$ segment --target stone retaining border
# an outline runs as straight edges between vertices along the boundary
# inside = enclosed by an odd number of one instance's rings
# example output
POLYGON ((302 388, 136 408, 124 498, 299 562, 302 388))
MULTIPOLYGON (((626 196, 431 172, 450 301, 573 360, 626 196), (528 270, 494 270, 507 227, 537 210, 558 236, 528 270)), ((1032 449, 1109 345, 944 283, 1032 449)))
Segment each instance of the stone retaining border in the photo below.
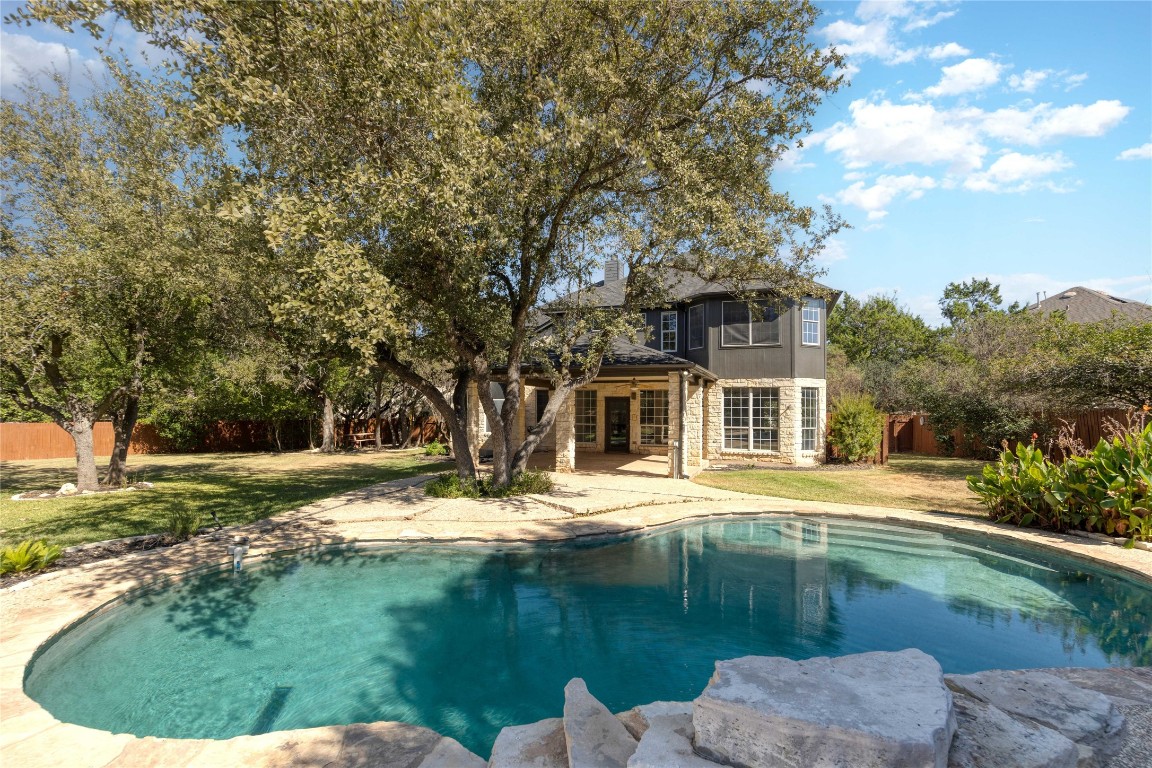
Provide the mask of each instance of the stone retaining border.
MULTIPOLYGON (((405 754, 404 761, 373 764, 434 767, 434 755, 457 754, 451 745, 415 726, 393 723, 325 727, 216 741, 143 738, 94 730, 58 721, 22 692, 25 668, 37 651, 63 628, 135 588, 196 569, 226 563, 229 557, 217 537, 201 537, 182 544, 47 573, 0 591, 0 764, 29 768, 161 765, 172 767, 225 766, 361 765, 367 750, 381 757, 405 754)), ((651 496, 634 482, 625 508, 580 518, 529 500, 473 500, 466 506, 435 505, 421 507, 404 498, 403 488, 384 484, 304 507, 272 519, 225 531, 252 537, 250 560, 286 551, 341 544, 418 543, 505 544, 555 541, 624 534, 696 519, 780 515, 813 515, 850 518, 972 533, 1046 549, 1115 569, 1131 578, 1152 585, 1152 553, 1049 532, 996 525, 985 520, 954 515, 843 504, 807 502, 730 493, 711 495, 709 490, 684 481, 653 479, 651 496), (654 505, 654 499, 677 494, 693 500, 654 505)), ((586 486, 567 492, 603 506, 621 498, 620 480, 607 476, 602 498, 586 486)))

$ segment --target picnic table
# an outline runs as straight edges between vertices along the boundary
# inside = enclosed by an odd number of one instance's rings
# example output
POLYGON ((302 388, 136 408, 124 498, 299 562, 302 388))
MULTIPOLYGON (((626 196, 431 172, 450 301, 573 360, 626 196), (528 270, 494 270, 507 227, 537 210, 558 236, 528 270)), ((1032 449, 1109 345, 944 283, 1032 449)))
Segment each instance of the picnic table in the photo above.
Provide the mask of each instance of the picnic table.
POLYGON ((375 432, 363 432, 361 433, 354 433, 349 435, 349 440, 354 448, 361 448, 368 444, 375 445, 375 432))

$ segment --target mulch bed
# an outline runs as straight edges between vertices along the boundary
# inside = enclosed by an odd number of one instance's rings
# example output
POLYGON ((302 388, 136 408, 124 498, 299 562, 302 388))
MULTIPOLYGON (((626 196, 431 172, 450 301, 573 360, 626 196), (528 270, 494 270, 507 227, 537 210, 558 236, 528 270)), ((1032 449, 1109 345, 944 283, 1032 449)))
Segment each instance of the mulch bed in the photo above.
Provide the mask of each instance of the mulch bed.
MULTIPOLYGON (((0 575, 0 589, 25 581, 42 574, 102 561, 137 552, 146 551, 170 546, 180 543, 164 534, 154 534, 80 545, 66 549, 57 560, 45 569, 24 571, 0 575)), ((206 531, 196 535, 206 535, 206 531)))

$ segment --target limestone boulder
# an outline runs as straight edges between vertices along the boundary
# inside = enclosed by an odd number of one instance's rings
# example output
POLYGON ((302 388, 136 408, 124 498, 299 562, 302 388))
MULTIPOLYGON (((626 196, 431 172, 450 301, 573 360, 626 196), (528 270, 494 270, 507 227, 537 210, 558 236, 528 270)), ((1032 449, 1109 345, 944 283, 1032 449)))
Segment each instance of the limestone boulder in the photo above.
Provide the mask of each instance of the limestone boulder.
POLYGON ((1032 722, 1015 718, 996 707, 964 694, 954 694, 954 705, 957 716, 958 727, 949 756, 948 768, 1002 768, 1009 765, 1015 768, 1076 768, 1080 755, 1077 745, 1059 732, 1032 722))
POLYGON ((633 738, 639 741, 650 726, 650 722, 653 717, 670 715, 687 714, 690 718, 692 711, 692 702, 673 702, 659 701, 649 704, 641 705, 622 713, 617 714, 617 718, 623 723, 633 738))
POLYGON ((719 662, 705 691, 694 701, 693 720, 696 752, 712 761, 749 768, 766 768, 780 766, 876 768, 945 768, 956 725, 951 693, 944 683, 941 667, 932 657, 914 648, 898 652, 873 652, 830 659, 823 657, 799 661, 775 657, 747 657, 719 662))
POLYGON ((505 727, 498 735, 493 747, 489 761, 489 768, 568 768, 568 763, 563 722, 561 718, 553 718, 526 725, 505 727))
POLYGON ((690 704, 676 704, 671 707, 659 707, 672 703, 662 702, 655 705, 648 705, 649 711, 643 713, 644 707, 637 708, 647 725, 636 749, 627 764, 628 768, 716 768, 717 764, 697 755, 693 747, 694 731, 690 704))
POLYGON ((1011 671, 996 670, 961 676, 949 676, 948 681, 952 688, 1019 718, 1023 718, 1059 732, 1067 738, 1095 754, 1094 758, 1083 762, 1100 762, 1120 750, 1124 740, 1124 717, 1111 700, 1102 693, 1082 688, 1052 674, 1035 670, 1011 671))
POLYGON ((569 768, 624 768, 637 747, 637 742, 621 722, 599 701, 591 695, 583 679, 574 677, 565 687, 565 699, 563 723, 569 768))
POLYGON ((468 750, 456 740, 449 737, 443 737, 424 758, 416 768, 483 768, 487 767, 487 761, 468 750))

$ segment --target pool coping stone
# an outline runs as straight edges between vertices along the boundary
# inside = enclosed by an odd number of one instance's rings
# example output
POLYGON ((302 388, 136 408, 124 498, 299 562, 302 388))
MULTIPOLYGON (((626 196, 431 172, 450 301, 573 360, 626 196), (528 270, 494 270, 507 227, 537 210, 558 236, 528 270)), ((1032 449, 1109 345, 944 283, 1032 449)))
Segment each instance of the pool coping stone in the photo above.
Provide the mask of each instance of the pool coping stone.
MULTIPOLYGON (((249 536, 250 548, 246 563, 289 551, 330 546, 438 543, 497 546, 549 542, 634 533, 695 520, 782 515, 846 518, 964 532, 1046 549, 1117 570, 1136 581, 1152 584, 1152 552, 1122 548, 1094 539, 994 524, 989 520, 950 513, 795 500, 722 491, 682 480, 588 475, 553 475, 558 489, 546 498, 444 500, 424 497, 419 486, 431 476, 384 483, 320 501, 268 519, 203 536, 175 546, 131 553, 122 557, 49 572, 0 590, 0 764, 27 768, 159 765, 177 768, 226 763, 233 766, 345 765, 342 743, 356 732, 396 730, 410 740, 418 726, 380 723, 322 727, 219 740, 162 739, 110 733, 58 721, 23 692, 24 669, 40 649, 60 631, 130 591, 201 568, 225 566, 231 559, 224 548, 234 535, 249 536)), ((1140 668, 1141 680, 1152 674, 1140 668)))

